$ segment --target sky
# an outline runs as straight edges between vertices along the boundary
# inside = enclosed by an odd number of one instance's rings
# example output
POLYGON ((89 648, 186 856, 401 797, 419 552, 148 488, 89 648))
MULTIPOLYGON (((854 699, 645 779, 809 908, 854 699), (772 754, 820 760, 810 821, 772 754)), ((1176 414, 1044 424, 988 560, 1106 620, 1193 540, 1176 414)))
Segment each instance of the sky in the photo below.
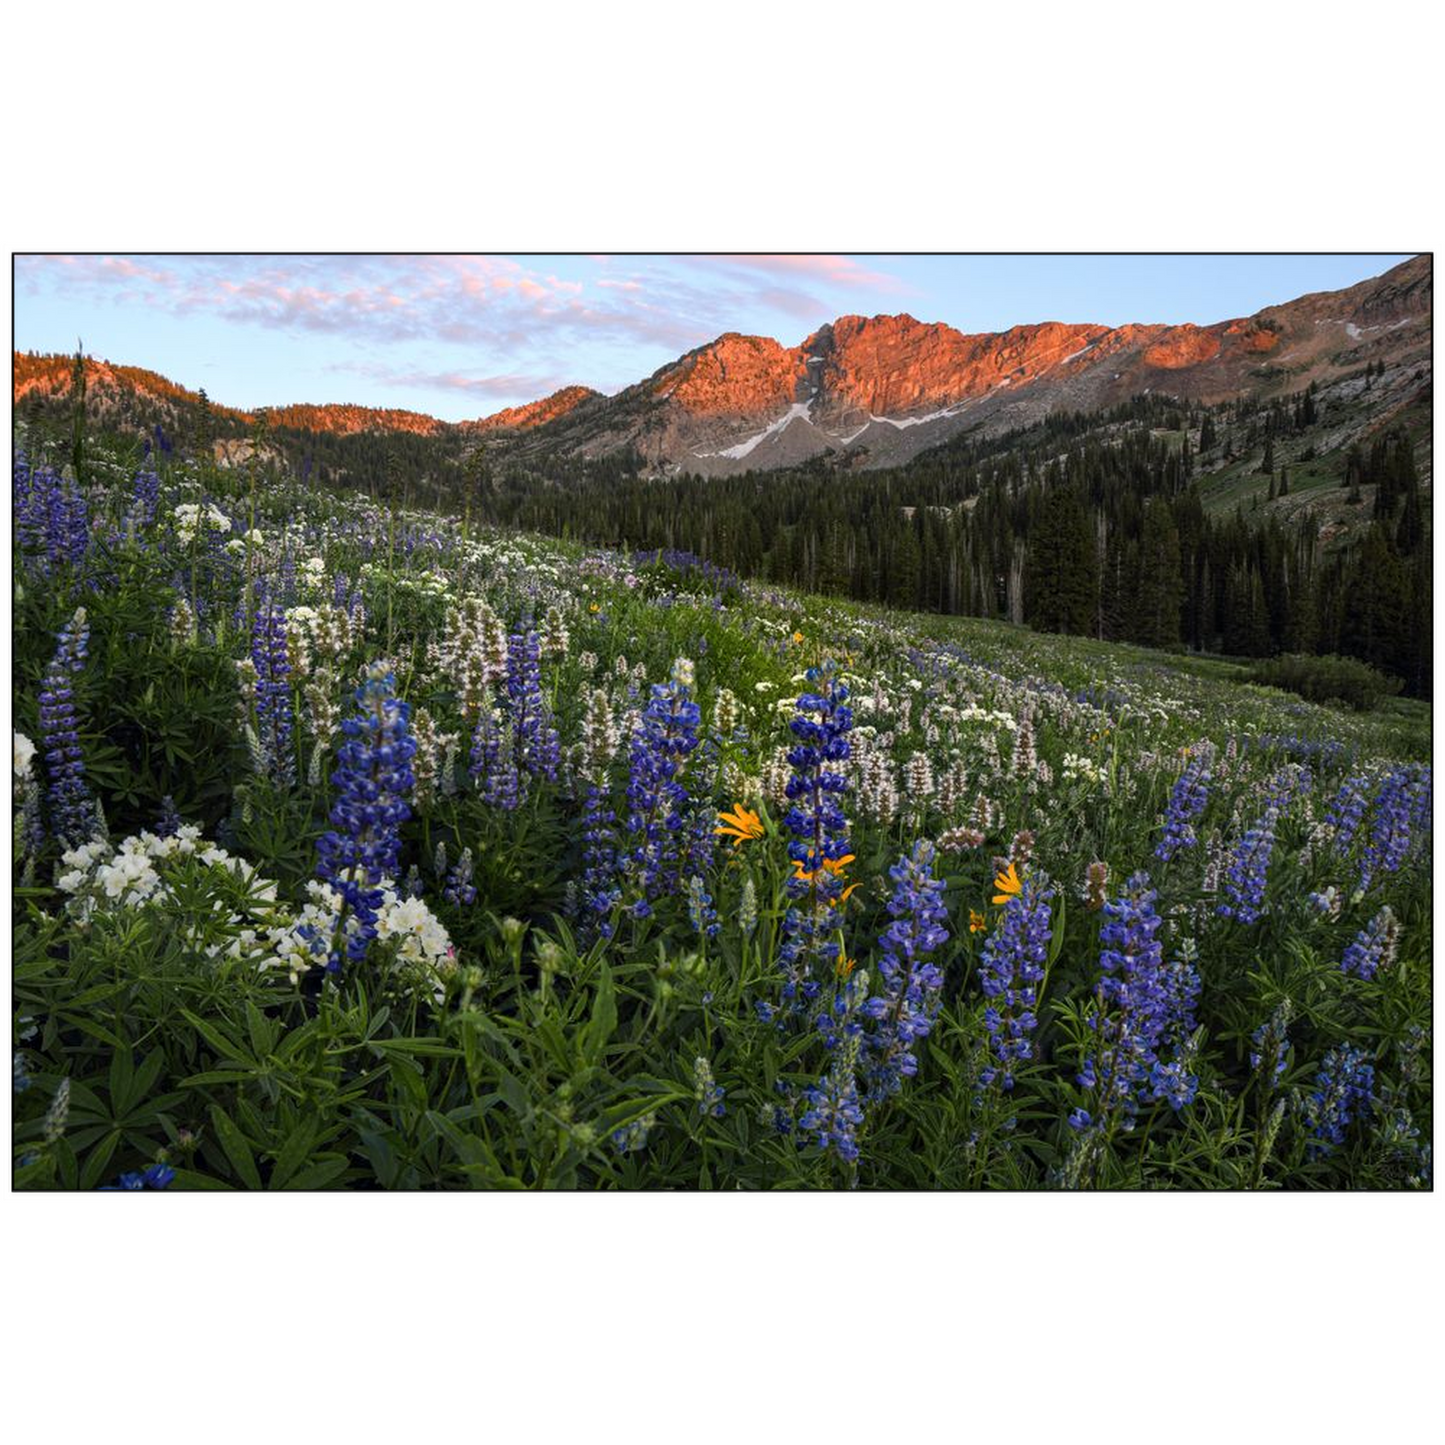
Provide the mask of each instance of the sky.
POLYGON ((1246 315, 1306 293, 1352 286, 1408 258, 1402 255, 955 256, 871 255, 16 255, 14 343, 19 350, 72 353, 79 339, 91 356, 152 369, 223 404, 244 408, 302 402, 402 407, 453 421, 484 416, 575 383, 614 393, 727 330, 772 336, 790 347, 841 314, 907 314, 974 334, 1035 322, 1207 324, 1246 315))

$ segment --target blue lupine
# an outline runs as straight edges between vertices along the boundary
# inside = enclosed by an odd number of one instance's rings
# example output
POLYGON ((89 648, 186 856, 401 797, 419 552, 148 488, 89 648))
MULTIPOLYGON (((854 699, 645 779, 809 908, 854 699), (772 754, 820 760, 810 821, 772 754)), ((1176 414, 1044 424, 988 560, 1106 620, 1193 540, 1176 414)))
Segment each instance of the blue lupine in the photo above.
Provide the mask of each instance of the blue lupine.
POLYGON ((142 469, 136 472, 133 481, 133 498, 135 507, 142 520, 148 525, 154 521, 159 503, 160 481, 158 473, 153 470, 142 469))
POLYGON ((1148 875, 1140 872, 1129 879, 1119 896, 1105 903, 1101 930, 1100 979, 1095 991, 1099 1006, 1090 1021, 1098 1039, 1097 1052, 1086 1055, 1078 1080, 1084 1087, 1097 1090, 1099 1115, 1118 1111, 1127 1122, 1140 1100, 1167 1101, 1177 1110, 1191 1102, 1197 1086, 1185 1059, 1199 982, 1189 958, 1166 963, 1157 935, 1161 925, 1148 875))
POLYGON ((1407 767, 1393 770, 1382 782, 1375 796, 1369 840, 1362 854, 1358 889, 1366 891, 1380 872, 1394 873, 1402 865, 1412 839, 1412 821, 1417 813, 1416 798, 1418 778, 1415 770, 1407 767))
POLYGON ((1312 1133, 1309 1149, 1310 1157, 1320 1157, 1345 1141, 1348 1128, 1355 1118, 1368 1113, 1373 1103, 1374 1070, 1361 1049, 1343 1044, 1327 1053, 1313 1087, 1305 1099, 1304 1111, 1312 1133))
POLYGON ((116 1183, 100 1186, 100 1191, 141 1191, 147 1189, 165 1189, 175 1178, 175 1169, 165 1164, 155 1164, 142 1171, 134 1171, 121 1174, 116 1183))
POLYGON ((295 783, 295 755, 292 743, 293 719, 291 683, 284 614, 278 606, 268 602, 258 609, 253 623, 252 658, 256 671, 254 690, 259 740, 266 760, 268 776, 280 786, 289 786, 295 783))
POLYGON ((174 836, 179 830, 183 822, 172 797, 166 794, 162 799, 161 815, 152 830, 157 837, 166 838, 174 836))
POLYGON ((707 892, 702 877, 694 875, 687 880, 686 898, 689 920, 694 930, 704 937, 713 937, 720 931, 711 895, 707 892))
POLYGON ((797 1126, 812 1137, 821 1148, 833 1150, 844 1162, 851 1163, 858 1159, 860 1151, 856 1139, 856 1129, 865 1119, 851 1063, 841 1056, 820 1082, 802 1090, 807 1106, 797 1126))
POLYGON ((456 907, 467 907, 476 901, 477 892, 473 882, 473 856, 470 848, 465 848, 459 860, 448 870, 443 887, 443 898, 456 907))
POLYGON ((27 550, 37 550, 44 545, 49 508, 48 503, 48 486, 56 482, 55 474, 49 468, 41 467, 32 469, 23 453, 16 452, 13 464, 14 488, 13 492, 16 532, 23 548, 27 550))
POLYGON ((1180 851, 1195 846, 1197 839, 1193 825, 1203 812, 1208 800, 1208 791, 1212 776, 1210 769, 1214 751, 1208 746, 1200 746, 1195 750, 1183 772, 1173 785, 1168 802, 1163 836, 1155 850, 1155 856, 1164 861, 1170 860, 1180 851))
POLYGON ((710 1063, 705 1057, 697 1056, 694 1065, 694 1093, 697 1101, 699 1114, 719 1118, 725 1116, 726 1108, 723 1101, 725 1090, 715 1082, 710 1063))
POLYGON ((992 1060, 980 1073, 980 1082, 986 1086, 996 1082, 1007 1092, 1014 1086, 1014 1066, 1033 1057, 1032 1035, 1037 1025, 1038 985, 1045 976, 1048 945, 1051 939, 1051 902, 1054 890, 1035 877, 1026 878, 1019 893, 1008 900, 998 926, 983 945, 979 974, 982 991, 987 1001, 984 1014, 992 1060))
POLYGON ((1249 1056, 1251 1069, 1260 1073, 1267 1088, 1271 1088, 1286 1072, 1290 1060, 1291 1046, 1288 1038, 1289 1006, 1286 1001, 1278 1007, 1267 1021, 1259 1026, 1252 1035, 1253 1048, 1249 1056))
POLYGON ((1222 888, 1227 897, 1217 905, 1217 914, 1248 924, 1257 921, 1262 912, 1267 876, 1275 840, 1276 811, 1270 809, 1243 836, 1235 846, 1225 872, 1222 888))
POLYGON ((473 732, 470 754, 469 773, 480 780, 482 800, 490 805, 508 811, 513 811, 521 805, 522 787, 510 722, 500 722, 489 709, 484 708, 473 732))
POLYGON ((525 629, 514 633, 509 637, 506 685, 518 770, 539 777, 555 781, 560 759, 559 739, 540 686, 540 640, 535 630, 525 629))
POLYGON ((31 1083, 28 1066, 25 1056, 19 1050, 15 1050, 13 1056, 13 1092, 18 1094, 28 1089, 31 1083))
POLYGON ((615 815, 607 805, 606 794, 599 785, 593 784, 587 792, 582 816, 583 862, 582 899, 591 916, 590 923, 604 939, 613 935, 612 912, 621 897, 617 874, 618 860, 614 829, 615 815))
POLYGON ((633 735, 630 751, 626 825, 629 841, 625 859, 634 911, 640 918, 649 915, 652 901, 671 883, 677 882, 678 848, 689 822, 692 804, 688 790, 679 777, 682 769, 697 745, 701 712, 691 693, 692 665, 685 659, 677 659, 670 682, 654 686, 633 735))
POLYGON ((1367 780, 1363 774, 1355 774, 1348 778, 1340 786, 1325 815, 1325 823, 1334 830, 1334 845, 1336 852, 1342 856, 1349 851, 1368 805, 1366 789, 1367 780))
MULTIPOLYGON (((318 874, 340 892, 357 925, 347 942, 347 954, 354 961, 362 959, 375 935, 377 912, 382 900, 380 881, 398 874, 401 825, 411 816, 407 798, 413 784, 410 762, 416 745, 408 735, 409 705, 397 699, 394 677, 379 666, 372 668, 356 695, 359 714, 341 722, 347 741, 338 749, 339 765, 332 777, 339 796, 329 815, 333 828, 318 841, 318 874)), ((334 947, 327 966, 332 973, 340 970, 341 959, 334 947)))
POLYGON ((948 940, 947 913, 942 901, 943 881, 933 876, 935 852, 932 842, 921 840, 889 872, 895 886, 887 908, 894 921, 883 931, 878 969, 884 992, 867 1000, 862 1012, 879 1025, 867 1039, 869 1090, 884 1098, 898 1091, 904 1078, 916 1075, 918 1064, 912 1045, 929 1034, 938 1007, 944 974, 929 958, 948 940))
POLYGON ((1298 764, 1288 764, 1270 777, 1264 786, 1264 810, 1283 813, 1292 801, 1309 793, 1313 787, 1313 776, 1308 767, 1298 764))
POLYGON ((1398 945, 1399 925, 1391 909, 1387 905, 1377 913, 1364 930, 1360 931, 1346 950, 1341 962, 1341 971, 1369 980, 1382 968, 1388 968, 1394 961, 1398 945))
POLYGON ((51 826, 63 847, 71 847, 88 839, 95 825, 95 808, 84 780, 84 765, 80 748, 71 678, 83 670, 90 633, 84 608, 79 609, 58 636, 59 646, 47 670, 39 697, 39 712, 49 786, 48 797, 51 826))
MULTIPOLYGON (((782 923, 779 962, 783 976, 782 999, 785 1009, 797 1011, 814 1002, 825 979, 835 976, 838 954, 834 910, 844 891, 841 869, 850 855, 847 820, 838 801, 849 785, 845 776, 836 766, 851 756, 847 735, 852 725, 852 711, 847 705, 848 689, 835 678, 831 665, 807 671, 807 680, 816 690, 799 695, 790 729, 797 741, 787 756, 793 772, 785 788, 791 805, 782 822, 793 833, 787 849, 795 871, 787 883, 792 903, 782 923)), ((758 1009, 763 1018, 771 1017, 772 1010, 763 1002, 758 1009)))
POLYGON ((50 472, 47 496, 45 543, 48 559, 52 566, 66 565, 77 566, 84 560, 90 541, 88 509, 84 498, 73 479, 56 477, 50 472))

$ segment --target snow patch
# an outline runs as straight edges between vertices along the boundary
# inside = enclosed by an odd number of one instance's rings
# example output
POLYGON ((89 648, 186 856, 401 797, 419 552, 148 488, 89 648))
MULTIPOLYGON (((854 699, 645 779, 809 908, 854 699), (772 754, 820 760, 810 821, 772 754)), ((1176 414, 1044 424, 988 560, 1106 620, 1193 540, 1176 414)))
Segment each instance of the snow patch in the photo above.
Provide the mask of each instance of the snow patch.
POLYGON ((785 430, 794 420, 801 419, 808 420, 812 402, 811 397, 807 402, 794 403, 786 414, 757 434, 731 447, 716 452, 695 452, 698 457, 723 457, 731 459, 742 459, 749 455, 755 448, 769 437, 785 430))

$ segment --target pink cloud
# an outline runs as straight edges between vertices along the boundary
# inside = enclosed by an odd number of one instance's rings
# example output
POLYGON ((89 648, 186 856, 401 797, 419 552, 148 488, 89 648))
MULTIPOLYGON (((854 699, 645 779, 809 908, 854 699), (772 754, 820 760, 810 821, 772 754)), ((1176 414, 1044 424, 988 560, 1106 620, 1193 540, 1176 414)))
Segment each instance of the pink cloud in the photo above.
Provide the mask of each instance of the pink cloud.
POLYGON ((885 273, 870 270, 851 257, 837 254, 757 254, 735 253, 701 258, 725 263, 729 265, 783 276, 811 278, 850 289, 895 290, 903 288, 900 279, 885 273))

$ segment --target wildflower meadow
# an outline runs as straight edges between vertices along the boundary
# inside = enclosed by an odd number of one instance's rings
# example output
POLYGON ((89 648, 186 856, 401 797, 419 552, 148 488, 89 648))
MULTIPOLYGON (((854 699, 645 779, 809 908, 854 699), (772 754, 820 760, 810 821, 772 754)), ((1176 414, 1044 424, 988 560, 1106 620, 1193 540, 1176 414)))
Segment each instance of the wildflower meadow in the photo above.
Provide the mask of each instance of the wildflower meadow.
POLYGON ((1037 635, 1009 625, 885 612, 750 584, 690 554, 584 550, 284 478, 184 461, 161 434, 92 448, 80 476, 44 437, 20 435, 14 458, 14 1183, 25 1189, 1405 1189, 1431 1186, 1431 772, 1428 706, 1400 701, 1357 714, 1248 684, 1229 661, 1037 635))

